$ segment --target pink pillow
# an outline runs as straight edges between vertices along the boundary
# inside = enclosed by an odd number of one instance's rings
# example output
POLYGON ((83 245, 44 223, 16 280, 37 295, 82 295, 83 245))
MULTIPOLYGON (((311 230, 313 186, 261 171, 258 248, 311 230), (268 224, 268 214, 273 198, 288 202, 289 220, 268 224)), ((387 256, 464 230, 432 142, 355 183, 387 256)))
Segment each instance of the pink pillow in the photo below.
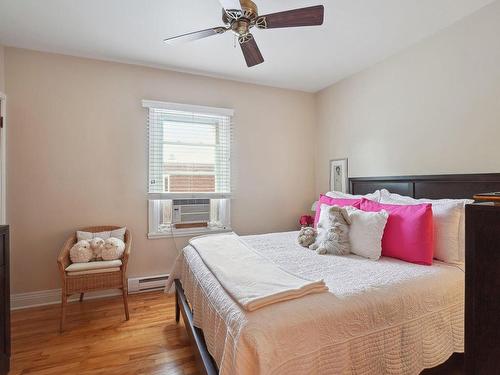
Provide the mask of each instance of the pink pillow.
POLYGON ((336 205, 341 207, 348 206, 352 206, 359 209, 361 203, 361 199, 354 199, 332 198, 325 195, 320 195, 320 198, 317 204, 316 208, 316 212, 314 222, 314 228, 316 228, 319 220, 321 209, 321 205, 324 204, 331 206, 336 205))
POLYGON ((385 210, 389 213, 389 217, 384 232, 382 239, 382 256, 394 257, 412 263, 427 265, 432 265, 434 250, 434 245, 432 204, 402 205, 383 204, 363 198, 361 202, 361 209, 365 211, 374 212, 385 210))

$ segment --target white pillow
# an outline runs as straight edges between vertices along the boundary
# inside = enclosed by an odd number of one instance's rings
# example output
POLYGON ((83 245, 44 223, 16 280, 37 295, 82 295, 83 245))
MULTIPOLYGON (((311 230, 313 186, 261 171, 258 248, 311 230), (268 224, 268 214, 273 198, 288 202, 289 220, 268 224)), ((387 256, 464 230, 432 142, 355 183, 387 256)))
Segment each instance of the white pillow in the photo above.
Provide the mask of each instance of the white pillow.
POLYGON ((381 203, 414 205, 413 204, 429 203, 432 204, 434 227, 435 248, 434 257, 435 258, 448 263, 460 264, 464 262, 465 246, 465 205, 473 202, 473 200, 463 199, 439 199, 435 200, 429 199, 414 199, 414 198, 391 193, 383 188, 381 194, 381 203))
POLYGON ((382 247, 381 243, 385 228, 389 215, 387 211, 383 210, 376 212, 366 212, 350 206, 346 207, 351 223, 349 231, 349 239, 351 247, 351 253, 367 258, 375 260, 379 259, 382 251, 382 247))
POLYGON ((76 232, 77 236, 77 241, 84 240, 90 240, 97 237, 101 238, 105 240, 111 237, 121 239, 119 240, 124 241, 124 236, 126 231, 126 227, 125 227, 114 230, 95 233, 90 232, 78 231, 76 232))
POLYGON ((311 211, 315 212, 317 209, 318 201, 314 201, 311 207, 311 211))
POLYGON ((327 192, 325 195, 332 198, 347 199, 358 199, 365 198, 373 201, 380 202, 381 196, 381 192, 380 190, 376 190, 375 192, 364 195, 353 195, 351 194, 334 191, 327 192))

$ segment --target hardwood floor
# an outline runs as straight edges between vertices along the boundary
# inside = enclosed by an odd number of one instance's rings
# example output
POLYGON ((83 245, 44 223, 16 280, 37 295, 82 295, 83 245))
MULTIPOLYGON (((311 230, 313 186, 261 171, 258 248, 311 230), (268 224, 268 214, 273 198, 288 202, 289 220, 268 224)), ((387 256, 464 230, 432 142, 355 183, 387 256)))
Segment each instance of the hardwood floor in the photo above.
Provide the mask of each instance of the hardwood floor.
MULTIPOLYGON (((70 375, 88 375, 92 374, 107 375, 198 375, 192 347, 182 321, 177 325, 175 321, 175 301, 173 296, 168 296, 160 292, 129 295, 130 321, 124 321, 123 303, 121 297, 75 302, 68 305, 66 329, 62 335, 59 334, 60 305, 55 305, 12 312, 12 359, 10 375, 32 374, 47 375, 59 374, 70 375)), ((463 356, 456 355, 450 362, 438 368, 424 371, 422 375, 462 375, 463 356)))
POLYGON ((123 305, 121 297, 72 303, 68 305, 65 333, 60 335, 58 331, 60 306, 56 305, 12 312, 12 362, 10 375, 31 374, 47 375, 52 374, 78 375, 97 374, 144 375, 149 374, 160 375, 183 375, 198 374, 192 350, 183 324, 176 325, 174 311, 175 303, 174 298, 159 292, 129 295, 130 319, 127 323, 124 319, 123 305))

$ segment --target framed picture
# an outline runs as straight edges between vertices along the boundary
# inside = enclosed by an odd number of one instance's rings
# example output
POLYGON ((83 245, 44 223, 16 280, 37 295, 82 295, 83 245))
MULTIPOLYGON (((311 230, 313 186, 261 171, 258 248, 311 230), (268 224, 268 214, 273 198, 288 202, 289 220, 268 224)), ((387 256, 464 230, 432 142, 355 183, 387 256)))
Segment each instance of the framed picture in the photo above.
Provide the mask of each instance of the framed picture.
POLYGON ((338 159, 330 160, 330 191, 337 191, 345 193, 349 192, 348 191, 348 161, 347 157, 342 159, 338 159))

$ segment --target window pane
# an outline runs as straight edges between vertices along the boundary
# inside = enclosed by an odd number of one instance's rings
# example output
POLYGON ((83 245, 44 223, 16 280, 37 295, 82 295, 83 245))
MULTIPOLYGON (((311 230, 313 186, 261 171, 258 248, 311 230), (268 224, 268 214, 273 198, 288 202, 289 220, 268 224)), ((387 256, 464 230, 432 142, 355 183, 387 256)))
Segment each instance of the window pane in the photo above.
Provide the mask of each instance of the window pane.
POLYGON ((156 109, 150 109, 149 124, 149 164, 148 193, 230 193, 230 118, 226 116, 217 116, 156 109))
POLYGON ((216 187, 215 180, 216 130, 215 125, 211 124, 203 124, 197 123, 193 124, 184 122, 164 122, 164 140, 165 142, 163 146, 165 191, 172 192, 215 192, 216 187))
MULTIPOLYGON (((175 227, 172 216, 173 200, 149 200, 150 222, 149 233, 164 233, 172 231, 175 227)), ((230 228, 230 199, 210 199, 210 218, 207 224, 207 228, 217 230, 230 228)))
POLYGON ((199 147, 171 145, 164 145, 164 165, 165 191, 172 192, 215 192, 215 148, 210 146, 208 147, 199 147))
POLYGON ((164 163, 179 164, 183 165, 185 167, 191 164, 214 165, 215 163, 215 146, 192 146, 180 145, 164 144, 163 149, 164 163))
POLYGON ((187 175, 179 175, 171 174, 166 176, 166 184, 168 192, 215 192, 215 175, 195 175, 191 174, 187 175))
POLYGON ((215 145, 216 141, 216 126, 212 124, 190 123, 184 122, 164 122, 164 141, 174 143, 202 144, 205 145, 215 145))
POLYGON ((158 201, 159 203, 160 216, 159 214, 160 221, 159 226, 165 229, 169 229, 172 223, 172 201, 170 200, 163 200, 162 201, 158 201))

